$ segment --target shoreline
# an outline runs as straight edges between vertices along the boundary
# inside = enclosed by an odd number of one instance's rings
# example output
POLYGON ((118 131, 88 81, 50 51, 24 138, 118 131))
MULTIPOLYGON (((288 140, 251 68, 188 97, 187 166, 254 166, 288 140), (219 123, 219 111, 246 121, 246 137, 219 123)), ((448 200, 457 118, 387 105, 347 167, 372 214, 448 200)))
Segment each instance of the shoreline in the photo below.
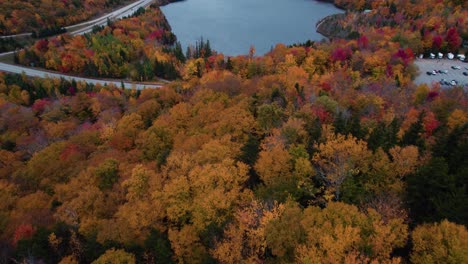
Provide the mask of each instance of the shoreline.
POLYGON ((316 32, 320 34, 329 40, 335 38, 345 38, 348 36, 349 32, 345 31, 339 24, 340 19, 345 17, 346 13, 337 13, 339 14, 334 14, 326 16, 318 21, 315 26, 316 32))
POLYGON ((317 0, 315 1, 332 4, 337 8, 344 11, 344 13, 331 14, 322 18, 317 22, 315 26, 316 32, 320 34, 328 40, 335 38, 347 38, 342 34, 346 33, 347 36, 350 33, 345 31, 337 22, 347 14, 349 10, 344 7, 339 5, 333 0, 317 0))

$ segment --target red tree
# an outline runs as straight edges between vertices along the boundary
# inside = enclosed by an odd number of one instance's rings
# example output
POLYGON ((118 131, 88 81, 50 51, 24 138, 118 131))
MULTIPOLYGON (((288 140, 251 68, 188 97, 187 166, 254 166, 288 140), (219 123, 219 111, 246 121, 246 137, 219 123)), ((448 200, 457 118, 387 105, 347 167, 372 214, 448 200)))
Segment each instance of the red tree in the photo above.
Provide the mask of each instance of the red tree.
POLYGON ((452 52, 453 51, 457 50, 460 46, 462 42, 462 40, 456 28, 452 27, 447 31, 447 34, 445 39, 448 43, 449 48, 452 52))
POLYGON ((18 241, 22 239, 29 238, 33 236, 36 231, 36 229, 30 224, 20 224, 15 230, 13 238, 13 245, 16 246, 18 241))

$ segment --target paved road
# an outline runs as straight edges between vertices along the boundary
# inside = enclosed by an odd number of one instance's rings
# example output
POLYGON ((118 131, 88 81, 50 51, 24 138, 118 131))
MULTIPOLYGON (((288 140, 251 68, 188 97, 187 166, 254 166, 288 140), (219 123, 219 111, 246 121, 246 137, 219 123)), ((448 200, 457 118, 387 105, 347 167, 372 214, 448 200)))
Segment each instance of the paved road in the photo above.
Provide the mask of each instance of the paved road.
MULTIPOLYGON (((46 71, 41 69, 37 69, 20 66, 13 65, 4 63, 0 63, 0 71, 8 72, 12 73, 21 74, 23 73, 30 77, 51 78, 64 78, 68 80, 83 81, 88 83, 105 85, 109 84, 113 84, 118 87, 122 87, 122 81, 114 79, 109 80, 103 79, 98 79, 79 77, 67 75, 56 72, 46 71)), ((159 88, 163 86, 160 84, 155 84, 135 83, 124 81, 123 82, 124 87, 128 89, 135 88, 139 90, 150 88, 159 88)))
POLYGON ((141 7, 146 7, 150 5, 154 0, 140 0, 131 4, 93 20, 84 22, 79 24, 66 27, 68 33, 72 35, 81 35, 92 31, 93 27, 98 26, 106 26, 108 19, 113 20, 119 19, 125 17, 132 15, 135 12, 141 7), (73 29, 78 28, 77 31, 73 29))
POLYGON ((4 36, 0 36, 0 39, 9 38, 25 37, 28 37, 32 35, 32 33, 20 33, 22 34, 10 35, 4 36))
MULTIPOLYGON (((416 59, 415 62, 419 69, 419 74, 416 78, 414 82, 417 84, 428 83, 426 84, 439 83, 443 78, 449 82, 453 80, 457 81, 459 85, 463 86, 468 89, 468 76, 463 75, 463 71, 468 73, 468 63, 459 60, 437 59, 416 59), (431 72, 434 70, 448 70, 447 74, 438 73, 435 75, 428 75, 427 72, 431 72), (462 69, 459 70, 453 69, 452 66, 458 66, 462 69)), ((442 85, 442 87, 450 87, 446 85, 442 85)))
MULTIPOLYGON (((128 16, 134 13, 138 8, 142 7, 146 7, 150 5, 154 0, 139 0, 135 2, 100 17, 89 21, 83 22, 78 24, 65 27, 68 33, 72 35, 78 35, 86 33, 92 31, 93 26, 102 26, 107 24, 107 19, 113 20, 128 16)), ((21 37, 27 36, 31 36, 32 33, 22 33, 20 34, 4 36, 0 36, 0 38, 21 37)))

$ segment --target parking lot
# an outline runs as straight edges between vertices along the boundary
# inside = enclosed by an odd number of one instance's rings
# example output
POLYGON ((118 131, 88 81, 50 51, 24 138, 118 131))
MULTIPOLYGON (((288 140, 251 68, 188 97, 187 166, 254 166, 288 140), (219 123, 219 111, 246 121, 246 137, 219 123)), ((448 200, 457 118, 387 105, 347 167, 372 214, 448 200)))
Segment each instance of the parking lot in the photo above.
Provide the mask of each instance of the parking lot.
POLYGON ((442 87, 449 87, 452 80, 454 80, 460 85, 468 89, 468 76, 463 75, 464 71, 468 74, 468 63, 459 60, 437 59, 416 59, 415 62, 419 69, 419 75, 416 77, 415 82, 416 84, 427 83, 429 84, 434 83, 439 83, 442 79, 446 80, 448 84, 442 84, 442 87), (432 72, 434 71, 447 71, 447 73, 438 73, 435 75, 428 75, 427 72, 432 72), (453 66, 462 68, 458 70, 451 67, 453 66))

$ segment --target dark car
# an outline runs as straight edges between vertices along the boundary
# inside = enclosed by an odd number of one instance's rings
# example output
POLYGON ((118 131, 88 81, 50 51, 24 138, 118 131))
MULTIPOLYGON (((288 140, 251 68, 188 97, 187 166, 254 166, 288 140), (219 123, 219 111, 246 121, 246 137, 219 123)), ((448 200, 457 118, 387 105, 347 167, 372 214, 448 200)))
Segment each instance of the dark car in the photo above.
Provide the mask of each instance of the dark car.
POLYGON ((463 72, 463 75, 468 76, 468 72, 463 72))

